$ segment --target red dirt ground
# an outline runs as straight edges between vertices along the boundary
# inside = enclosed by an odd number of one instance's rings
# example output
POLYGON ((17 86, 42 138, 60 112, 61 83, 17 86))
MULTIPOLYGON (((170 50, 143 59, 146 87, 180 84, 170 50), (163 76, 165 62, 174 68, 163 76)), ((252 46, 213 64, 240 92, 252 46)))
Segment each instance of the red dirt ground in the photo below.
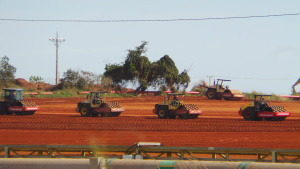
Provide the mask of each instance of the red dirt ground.
POLYGON ((293 114, 284 121, 245 121, 242 117, 237 114, 238 108, 252 101, 222 101, 208 100, 202 97, 191 96, 183 98, 184 102, 196 104, 199 108, 203 110, 203 114, 196 119, 180 120, 182 119, 160 119, 151 112, 155 104, 163 101, 163 96, 148 96, 146 97, 118 98, 107 98, 107 101, 118 101, 127 110, 118 117, 81 117, 80 114, 75 112, 76 103, 85 99, 83 98, 41 99, 34 99, 32 100, 40 106, 40 110, 33 115, 23 116, 0 116, 0 144, 31 144, 72 145, 132 145, 136 142, 160 142, 166 146, 185 146, 208 147, 232 147, 255 148, 275 148, 296 149, 300 148, 300 101, 280 102, 272 102, 271 105, 282 105, 293 114))

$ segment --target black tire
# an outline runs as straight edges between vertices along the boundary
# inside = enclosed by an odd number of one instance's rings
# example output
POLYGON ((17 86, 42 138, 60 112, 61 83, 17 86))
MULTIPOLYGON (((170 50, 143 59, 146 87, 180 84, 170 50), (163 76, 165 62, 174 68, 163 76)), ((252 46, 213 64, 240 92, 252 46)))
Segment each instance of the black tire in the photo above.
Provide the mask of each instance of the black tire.
POLYGON ((91 113, 91 116, 94 117, 98 117, 99 115, 99 113, 91 113))
POLYGON ((254 108, 252 107, 248 107, 244 109, 243 112, 243 116, 246 121, 251 121, 258 120, 258 118, 254 108))
POLYGON ((157 114, 160 119, 166 119, 168 116, 168 112, 167 108, 161 107, 159 107, 157 111, 157 114))
POLYGON ((110 112, 110 117, 117 117, 122 113, 120 112, 112 112, 111 114, 110 112))
POLYGON ((273 117, 272 120, 275 121, 284 121, 286 119, 286 115, 285 117, 273 117))
POLYGON ((215 99, 216 99, 216 92, 213 90, 208 90, 206 95, 208 99, 212 100, 215 99))
POLYGON ((178 118, 181 119, 185 119, 186 116, 184 115, 179 115, 178 118))
POLYGON ((169 113, 169 117, 168 115, 169 119, 175 119, 176 117, 176 115, 170 115, 169 113))
POLYGON ((81 116, 86 117, 87 117, 91 115, 90 108, 87 106, 86 105, 82 105, 80 108, 80 112, 81 116))
POLYGON ((115 112, 115 117, 116 117, 120 116, 121 112, 115 112))
MULTIPOLYGON (((232 95, 231 97, 224 97, 223 96, 224 100, 229 101, 232 99, 232 95)), ((229 90, 225 91, 224 93, 228 93, 231 94, 231 91, 227 91, 229 90)))
POLYGON ((194 114, 190 115, 191 120, 192 119, 194 119, 198 118, 199 114, 194 114))
POLYGON ((0 105, 0 115, 4 115, 6 113, 5 109, 6 110, 5 106, 3 102, 1 102, 0 105))
POLYGON ((5 114, 8 115, 12 115, 14 113, 12 112, 7 111, 5 114))
POLYGON ((286 115, 285 117, 278 117, 279 119, 279 121, 284 121, 286 119, 286 115))
POLYGON ((221 97, 218 93, 216 96, 216 100, 222 100, 222 95, 221 97))
POLYGON ((227 97, 225 98, 224 96, 224 100, 229 101, 232 99, 227 97))
POLYGON ((190 119, 190 115, 182 115, 178 116, 179 118, 180 119, 190 119))

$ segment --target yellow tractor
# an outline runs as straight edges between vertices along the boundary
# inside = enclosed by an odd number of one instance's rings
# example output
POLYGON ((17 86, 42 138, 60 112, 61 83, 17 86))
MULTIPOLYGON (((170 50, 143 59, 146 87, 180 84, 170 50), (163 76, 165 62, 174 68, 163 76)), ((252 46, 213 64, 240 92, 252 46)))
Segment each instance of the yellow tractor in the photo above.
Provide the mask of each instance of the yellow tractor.
POLYGON ((218 78, 216 83, 215 81, 213 86, 206 87, 203 93, 203 94, 207 96, 207 98, 213 100, 213 99, 220 100, 223 98, 226 100, 234 101, 238 101, 244 98, 246 96, 239 90, 235 90, 229 89, 229 87, 228 86, 224 87, 223 84, 223 82, 228 82, 232 80, 219 79, 218 78))
POLYGON ((244 106, 242 106, 238 112, 239 115, 243 116, 245 120, 250 121, 259 121, 263 119, 264 119, 267 121, 282 121, 286 119, 286 117, 290 116, 291 114, 290 112, 286 112, 288 111, 282 106, 270 106, 270 103, 265 101, 264 98, 267 97, 272 96, 270 95, 254 95, 254 102, 248 104, 244 106))
POLYGON ((170 118, 171 119, 175 119, 177 115, 180 119, 193 119, 198 118, 199 115, 202 114, 202 110, 199 110, 198 106, 193 104, 183 104, 183 101, 182 101, 177 97, 185 94, 170 94, 169 92, 167 100, 165 97, 164 102, 156 104, 155 107, 155 109, 153 109, 153 114, 158 115, 159 118, 162 119, 170 118))
POLYGON ((118 102, 106 102, 102 96, 102 94, 107 93, 105 92, 91 92, 87 94, 87 99, 81 102, 77 103, 77 108, 76 106, 75 111, 79 112, 82 115, 80 116, 86 117, 90 116, 95 117, 99 116, 100 113, 101 117, 116 117, 120 115, 122 113, 121 112, 125 111, 125 108, 121 106, 118 102))

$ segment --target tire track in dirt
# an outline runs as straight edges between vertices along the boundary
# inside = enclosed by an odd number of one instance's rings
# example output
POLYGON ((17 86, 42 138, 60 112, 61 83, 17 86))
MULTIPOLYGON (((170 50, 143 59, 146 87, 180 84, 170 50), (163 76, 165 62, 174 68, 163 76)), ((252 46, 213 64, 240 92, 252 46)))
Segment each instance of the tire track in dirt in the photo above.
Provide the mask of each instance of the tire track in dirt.
POLYGON ((292 119, 279 122, 275 121, 245 121, 242 119, 232 119, 228 118, 224 119, 216 118, 201 118, 184 120, 178 119, 158 119, 157 117, 141 116, 134 117, 126 116, 102 118, 100 117, 86 117, 62 115, 35 115, 33 116, 0 116, 0 129, 48 130, 85 130, 118 131, 162 131, 169 132, 167 131, 182 132, 300 132, 300 120, 292 119))

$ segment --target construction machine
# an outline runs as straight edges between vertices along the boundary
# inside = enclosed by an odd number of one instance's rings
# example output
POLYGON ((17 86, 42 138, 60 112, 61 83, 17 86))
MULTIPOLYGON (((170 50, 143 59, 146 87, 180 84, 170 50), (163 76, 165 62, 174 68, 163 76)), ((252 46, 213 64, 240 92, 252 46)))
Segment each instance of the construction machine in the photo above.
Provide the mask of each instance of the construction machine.
POLYGON ((272 95, 254 95, 254 100, 253 102, 241 107, 239 111, 238 112, 239 115, 243 116, 245 120, 250 121, 259 121, 264 119, 266 121, 282 121, 286 119, 286 117, 291 116, 291 113, 286 110, 283 106, 271 106, 270 103, 264 100, 266 97, 270 97, 272 95))
POLYGON ((164 102, 159 103, 155 105, 155 109, 153 109, 153 114, 158 115, 159 118, 162 119, 170 118, 171 119, 175 119, 177 115, 180 119, 193 119, 198 118, 199 115, 202 114, 202 110, 199 110, 198 106, 193 104, 184 104, 182 103, 184 102, 177 97, 185 94, 175 94, 169 93, 168 96, 168 98, 165 97, 164 102))
POLYGON ((39 108, 34 102, 27 100, 23 100, 22 91, 24 89, 9 88, 5 88, 4 90, 3 88, 2 96, 0 100, 0 115, 10 115, 14 114, 19 115, 33 115, 37 110, 38 112, 39 108))
POLYGON ((297 94, 297 93, 295 89, 295 88, 299 83, 300 85, 300 77, 292 87, 293 93, 293 94, 297 94))
POLYGON ((213 100, 213 99, 220 100, 223 98, 226 100, 237 101, 238 101, 244 98, 246 96, 239 90, 235 90, 229 89, 229 87, 228 86, 224 87, 223 84, 223 82, 228 82, 232 80, 221 79, 217 79, 217 82, 214 81, 214 85, 213 86, 205 87, 203 94, 207 96, 207 98, 213 100))
POLYGON ((80 116, 86 117, 90 116, 95 117, 99 116, 100 113, 101 117, 116 117, 120 115, 121 113, 125 111, 125 108, 121 106, 118 102, 106 102, 102 96, 102 95, 106 93, 107 92, 91 92, 87 94, 87 99, 81 102, 78 102, 75 111, 79 112, 82 115, 80 116))

